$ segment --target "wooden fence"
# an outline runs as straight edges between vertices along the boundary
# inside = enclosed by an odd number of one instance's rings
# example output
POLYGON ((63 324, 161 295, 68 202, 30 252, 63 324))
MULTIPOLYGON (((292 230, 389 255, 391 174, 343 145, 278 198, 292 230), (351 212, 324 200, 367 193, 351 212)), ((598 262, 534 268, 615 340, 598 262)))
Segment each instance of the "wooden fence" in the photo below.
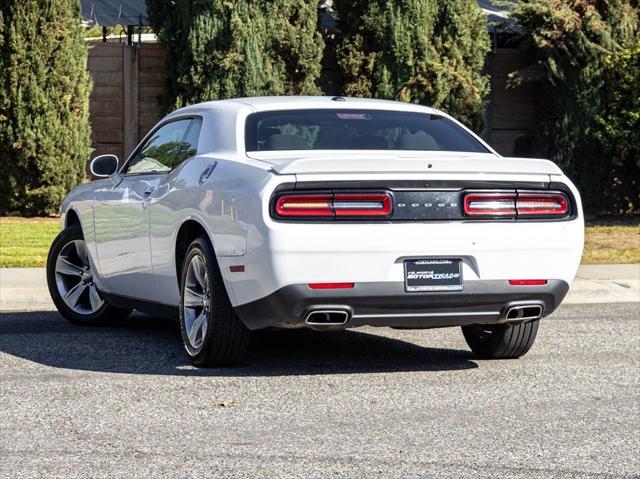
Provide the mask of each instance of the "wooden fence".
POLYGON ((161 117, 160 99, 162 94, 164 78, 164 45, 153 43, 143 43, 139 46, 130 46, 120 43, 100 43, 92 44, 89 53, 88 66, 94 85, 90 101, 90 115, 94 155, 109 153, 116 154, 121 160, 130 153, 138 142, 161 117))
MULTIPOLYGON (((94 84, 90 107, 94 154, 115 153, 122 160, 129 154, 138 142, 161 117, 160 101, 163 89, 164 61, 164 45, 156 43, 143 43, 139 46, 129 46, 119 43, 100 43, 94 43, 89 52, 89 68, 94 84)), ((488 56, 488 66, 491 79, 491 95, 487 106, 485 138, 500 154, 511 155, 517 139, 530 134, 534 127, 536 111, 536 96, 534 87, 526 86, 515 89, 506 89, 507 75, 522 66, 522 60, 518 49, 498 48, 488 56)), ((330 65, 324 65, 321 85, 329 94, 333 93, 335 73, 330 65)))

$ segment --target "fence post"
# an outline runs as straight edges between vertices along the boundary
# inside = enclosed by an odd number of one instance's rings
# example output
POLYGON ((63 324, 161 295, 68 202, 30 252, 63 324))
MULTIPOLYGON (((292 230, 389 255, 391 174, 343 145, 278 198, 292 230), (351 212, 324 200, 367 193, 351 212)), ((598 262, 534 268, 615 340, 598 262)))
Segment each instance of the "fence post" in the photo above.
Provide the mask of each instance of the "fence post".
POLYGON ((123 147, 125 159, 133 151, 139 140, 138 136, 139 126, 139 99, 138 91, 139 83, 139 69, 138 46, 124 46, 123 63, 123 98, 124 110, 123 133, 124 143, 123 147))

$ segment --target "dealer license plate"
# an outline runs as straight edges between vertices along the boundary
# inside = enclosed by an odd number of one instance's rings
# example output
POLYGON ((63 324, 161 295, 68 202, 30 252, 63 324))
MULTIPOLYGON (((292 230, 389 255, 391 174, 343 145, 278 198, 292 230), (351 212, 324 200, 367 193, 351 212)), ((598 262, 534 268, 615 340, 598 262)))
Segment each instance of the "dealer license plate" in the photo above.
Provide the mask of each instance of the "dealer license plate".
POLYGON ((405 260, 404 264, 405 274, 405 288, 407 292, 428 291, 457 291, 463 289, 461 263, 460 259, 428 258, 405 260))

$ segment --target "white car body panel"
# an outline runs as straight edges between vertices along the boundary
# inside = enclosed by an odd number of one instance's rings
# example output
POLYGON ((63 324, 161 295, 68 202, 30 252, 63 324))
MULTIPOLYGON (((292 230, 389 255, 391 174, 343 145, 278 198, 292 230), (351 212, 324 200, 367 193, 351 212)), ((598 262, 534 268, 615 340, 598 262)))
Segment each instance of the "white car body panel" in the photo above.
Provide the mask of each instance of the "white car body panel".
POLYGON ((295 97, 244 99, 210 102, 183 108, 167 116, 162 122, 188 115, 199 115, 203 120, 197 154, 167 174, 123 177, 118 185, 108 178, 80 186, 70 193, 62 205, 63 216, 72 211, 79 218, 97 275, 96 282, 102 292, 176 307, 179 303, 176 244, 181 227, 191 221, 200 224, 212 242, 231 303, 236 307, 251 304, 289 286, 318 282, 390 283, 403 284, 403 259, 414 257, 461 257, 465 284, 484 280, 533 279, 559 280, 569 285, 576 273, 582 252, 584 223, 578 190, 552 161, 502 157, 480 140, 490 153, 407 151, 291 151, 245 152, 244 127, 247 116, 254 112, 289 109, 356 108, 408 111, 448 115, 424 106, 375 100, 350 99, 337 105, 328 98, 295 97), (574 218, 565 221, 495 222, 450 221, 355 223, 300 223, 275 221, 270 214, 270 201, 275 190, 283 185, 299 188, 306 184, 362 182, 382 183, 408 180, 417 182, 427 189, 440 182, 506 182, 537 185, 565 184, 577 203, 574 218), (202 172, 210 165, 216 165, 209 178, 200 183, 202 172), (230 272, 230 266, 244 266, 244 272, 230 272))
MULTIPOLYGON (((241 274, 231 274, 223 267, 225 279, 234 291, 235 305, 240 305, 267 295, 286 285, 316 282, 352 282, 403 281, 403 258, 420 256, 463 257, 463 275, 466 282, 481 279, 559 279, 570 283, 576 274, 582 254, 584 226, 582 221, 539 223, 462 223, 458 222, 385 224, 334 224, 328 229, 325 224, 295 224, 274 222, 270 217, 268 204, 265 200, 262 210, 264 225, 260 230, 255 230, 254 254, 245 257, 246 272, 241 274), (265 269, 264 256, 271 258, 271 264, 265 269), (423 240, 424 236, 430 238, 427 245, 423 240)), ((237 259, 223 258, 219 262, 227 267, 238 263, 237 259)), ((323 175, 321 181, 336 180, 336 175, 323 175)), ((535 181, 538 176, 522 175, 525 179, 535 181)), ((579 193, 571 184, 574 195, 579 193)), ((489 179, 500 179, 492 175, 489 179)), ((464 175, 465 180, 472 175, 464 175)))

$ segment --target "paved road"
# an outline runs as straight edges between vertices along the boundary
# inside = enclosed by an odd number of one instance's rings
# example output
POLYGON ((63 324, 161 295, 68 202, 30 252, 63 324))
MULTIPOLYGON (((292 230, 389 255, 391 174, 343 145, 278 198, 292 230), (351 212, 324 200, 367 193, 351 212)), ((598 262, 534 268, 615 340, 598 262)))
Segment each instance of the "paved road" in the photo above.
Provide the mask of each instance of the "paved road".
POLYGON ((199 371, 189 366, 178 339, 177 324, 138 316, 121 328, 72 327, 53 313, 0 313, 0 477, 131 477, 138 476, 205 477, 504 477, 515 478, 580 477, 638 477, 640 473, 639 363, 640 357, 640 312, 637 304, 565 305, 542 325, 536 345, 524 359, 507 361, 479 361, 467 352, 459 330, 405 331, 365 329, 337 334, 305 332, 267 333, 258 336, 250 364, 236 369, 199 371))

